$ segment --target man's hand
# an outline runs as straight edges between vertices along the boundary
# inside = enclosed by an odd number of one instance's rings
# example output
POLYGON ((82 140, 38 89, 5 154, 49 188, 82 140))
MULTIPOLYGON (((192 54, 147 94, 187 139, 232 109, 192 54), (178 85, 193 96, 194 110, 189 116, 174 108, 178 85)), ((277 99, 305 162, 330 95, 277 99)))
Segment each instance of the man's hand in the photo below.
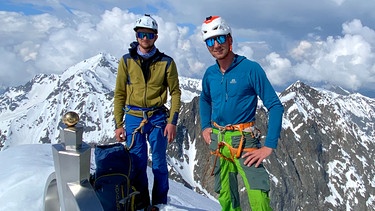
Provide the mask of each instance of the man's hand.
POLYGON ((125 131, 123 127, 119 128, 118 127, 115 131, 115 135, 116 139, 118 142, 122 142, 125 141, 125 131))
POLYGON ((249 166, 249 167, 255 163, 255 167, 258 167, 262 162, 265 159, 272 153, 273 149, 268 147, 265 147, 265 146, 257 150, 251 152, 247 152, 241 157, 245 159, 244 164, 244 165, 249 166))
POLYGON ((168 140, 168 143, 171 143, 176 137, 176 125, 175 125, 168 123, 166 126, 165 130, 164 131, 164 136, 166 136, 168 140))
POLYGON ((202 133, 202 135, 206 143, 209 144, 211 143, 211 138, 212 128, 206 128, 202 133))

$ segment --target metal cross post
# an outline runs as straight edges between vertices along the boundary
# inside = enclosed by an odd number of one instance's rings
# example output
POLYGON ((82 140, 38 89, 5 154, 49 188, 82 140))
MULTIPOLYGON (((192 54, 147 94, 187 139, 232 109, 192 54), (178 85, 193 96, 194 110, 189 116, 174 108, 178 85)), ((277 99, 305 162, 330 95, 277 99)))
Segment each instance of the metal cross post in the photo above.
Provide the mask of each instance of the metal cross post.
POLYGON ((54 162, 55 170, 49 177, 46 184, 44 200, 44 211, 56 211, 83 211, 87 210, 94 211, 102 211, 103 209, 101 204, 96 194, 89 181, 90 177, 90 166, 91 148, 89 145, 82 141, 83 130, 83 126, 77 124, 79 120, 79 116, 74 112, 69 112, 64 115, 62 123, 59 123, 61 143, 52 145, 52 150, 54 162))

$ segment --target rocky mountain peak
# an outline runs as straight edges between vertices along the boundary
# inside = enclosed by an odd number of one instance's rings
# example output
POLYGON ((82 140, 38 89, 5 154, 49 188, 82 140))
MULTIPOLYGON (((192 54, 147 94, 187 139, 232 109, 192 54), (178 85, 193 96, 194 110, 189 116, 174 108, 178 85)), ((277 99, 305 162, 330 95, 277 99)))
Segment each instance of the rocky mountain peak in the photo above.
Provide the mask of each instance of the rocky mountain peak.
MULTIPOLYGON (((312 87, 298 80, 279 95, 285 109, 279 146, 264 163, 270 174, 271 186, 271 205, 276 210, 375 210, 374 168, 375 152, 375 100, 359 94, 335 91, 312 87)), ((59 139, 58 125, 63 114, 69 111, 77 112, 85 129, 83 140, 88 143, 112 142, 114 133, 113 110, 113 96, 118 60, 109 54, 98 54, 69 68, 61 74, 39 74, 23 86, 11 87, 0 95, 0 149, 4 150, 15 145, 35 143, 57 143, 59 139)), ((212 157, 207 146, 201 137, 199 113, 199 95, 201 88, 201 80, 179 77, 183 100, 178 125, 178 136, 175 142, 169 146, 168 151, 171 177, 200 193, 214 197, 218 196, 213 191, 213 178, 210 174, 212 157)), ((260 102, 257 114, 257 127, 262 130, 262 134, 267 135, 267 113, 260 102)), ((243 210, 249 210, 249 206, 246 202, 246 193, 242 190, 241 195, 243 210)), ((241 191, 244 184, 239 184, 241 191)))

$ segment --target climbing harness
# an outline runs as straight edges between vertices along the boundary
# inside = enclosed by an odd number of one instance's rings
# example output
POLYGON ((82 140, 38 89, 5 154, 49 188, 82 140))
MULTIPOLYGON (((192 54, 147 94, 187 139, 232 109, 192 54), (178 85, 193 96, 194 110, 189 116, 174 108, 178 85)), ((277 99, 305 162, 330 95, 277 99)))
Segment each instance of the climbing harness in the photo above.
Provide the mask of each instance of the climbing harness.
POLYGON ((148 123, 148 117, 146 112, 144 111, 142 111, 143 115, 143 117, 142 121, 141 121, 139 126, 136 128, 135 129, 132 133, 132 138, 131 143, 129 147, 127 147, 129 151, 131 149, 134 143, 135 135, 138 132, 142 134, 143 132, 143 130, 142 129, 145 124, 148 123))
POLYGON ((134 143, 135 139, 135 134, 138 133, 143 133, 143 129, 144 125, 148 123, 148 118, 154 114, 155 112, 162 111, 167 111, 168 109, 164 106, 160 107, 144 108, 139 107, 135 106, 131 106, 127 105, 125 109, 127 109, 124 111, 134 110, 143 112, 142 113, 143 118, 142 121, 141 120, 140 124, 137 128, 136 127, 132 133, 132 139, 130 144, 131 145, 126 148, 129 150, 131 149, 134 143), (150 115, 149 112, 152 112, 150 115))
MULTIPOLYGON (((238 148, 236 148, 232 146, 224 141, 218 140, 218 146, 216 150, 215 151, 211 151, 211 154, 216 156, 214 162, 214 166, 216 166, 217 158, 221 157, 229 161, 234 162, 234 159, 240 157, 242 152, 251 152, 256 150, 259 148, 243 148, 244 136, 245 136, 244 132, 246 132, 250 133, 251 137, 254 138, 259 138, 261 134, 260 130, 258 129, 254 126, 254 122, 244 123, 232 125, 221 126, 219 125, 215 122, 213 122, 213 126, 219 130, 219 137, 222 137, 225 133, 227 131, 238 131, 241 133, 241 137, 240 142, 238 148), (229 149, 231 157, 227 157, 222 154, 220 150, 224 147, 226 147, 229 149)), ((211 173, 212 176, 213 174, 214 168, 211 173)))

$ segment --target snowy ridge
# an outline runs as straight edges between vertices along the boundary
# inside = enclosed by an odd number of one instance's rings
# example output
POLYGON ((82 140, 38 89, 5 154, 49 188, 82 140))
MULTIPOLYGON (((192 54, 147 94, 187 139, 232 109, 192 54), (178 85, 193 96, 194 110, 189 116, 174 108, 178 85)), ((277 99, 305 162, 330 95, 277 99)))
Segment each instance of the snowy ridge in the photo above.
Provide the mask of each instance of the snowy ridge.
MULTIPOLYGON (((324 202, 329 203, 335 207, 342 207, 349 209, 358 206, 359 201, 365 201, 367 207, 375 208, 375 182, 374 159, 375 155, 374 151, 375 143, 375 100, 356 93, 352 94, 348 93, 343 95, 331 91, 309 87, 299 81, 286 90, 281 97, 281 99, 286 108, 283 121, 283 129, 292 131, 297 146, 303 144, 307 141, 321 141, 321 151, 322 161, 313 163, 312 168, 322 169, 327 175, 327 186, 330 193, 324 197, 324 202), (309 135, 308 129, 310 124, 317 125, 313 127, 318 130, 316 135, 309 135)), ((304 160, 306 155, 301 154, 294 158, 304 160)), ((277 183, 277 177, 274 182, 277 183)), ((322 196, 325 194, 321 192, 322 196)))
POLYGON ((195 79, 183 77, 179 77, 180 87, 183 92, 181 99, 182 102, 190 102, 195 96, 199 96, 201 91, 202 83, 203 82, 199 79, 195 79))
MULTIPOLYGON (((77 76, 81 76, 86 83, 86 85, 91 85, 91 91, 102 92, 106 93, 114 90, 117 70, 118 59, 108 54, 104 54, 100 53, 100 54, 85 60, 67 69, 61 76, 61 81, 66 81, 70 78, 74 78, 77 76)), ((70 83, 71 87, 82 87, 82 84, 78 84, 70 83)))
MULTIPOLYGON (((59 134, 57 128, 63 114, 69 111, 74 111, 78 113, 85 126, 84 140, 90 143, 96 143, 102 141, 107 141, 113 138, 114 123, 113 118, 113 93, 117 73, 118 59, 108 54, 100 53, 69 68, 60 75, 37 75, 29 82, 23 86, 9 88, 6 92, 0 95, 0 142, 0 149, 21 144, 30 143, 57 143, 59 134), (23 137, 29 137, 25 140, 23 137)), ((182 96, 182 101, 186 103, 199 94, 200 85, 199 80, 180 77, 181 89, 185 89, 182 96)))
MULTIPOLYGON (((279 94, 285 109, 281 136, 278 149, 266 160, 265 164, 271 176, 271 204, 275 210, 322 210, 355 210, 356 206, 360 210, 375 210, 375 99, 370 98, 338 88, 332 91, 311 87, 298 81, 279 94)), ((69 68, 62 75, 39 75, 23 86, 8 88, 0 97, 0 149, 5 151, 18 145, 44 143, 57 143, 59 139, 58 124, 66 111, 75 111, 79 114, 85 129, 83 140, 88 143, 95 143, 103 141, 113 141, 113 96, 118 60, 109 54, 100 54, 83 61, 69 68)), ((197 97, 201 91, 201 80, 179 77, 183 103, 178 124, 178 136, 176 141, 168 147, 168 151, 171 174, 186 186, 209 197, 214 198, 212 187, 212 179, 206 171, 211 170, 208 160, 207 146, 201 141, 199 125, 198 102, 197 97)), ((259 101, 257 123, 262 131, 266 131, 267 112, 259 101)))
POLYGON ((58 139, 59 134, 57 126, 63 114, 71 110, 78 112, 85 125, 86 132, 90 130, 90 136, 83 136, 90 142, 98 142, 103 139, 108 139, 109 134, 113 133, 114 123, 108 120, 110 113, 111 101, 108 95, 114 86, 112 83, 115 78, 115 67, 108 61, 114 61, 114 58, 100 53, 99 55, 79 63, 65 71, 61 76, 53 75, 50 76, 44 75, 37 76, 24 87, 18 87, 10 90, 2 95, 0 99, 0 104, 2 108, 0 116, 3 121, 0 123, 1 133, 2 137, 6 137, 1 143, 6 147, 22 144, 31 143, 56 143, 58 139), (15 101, 12 99, 22 99, 9 105, 9 101, 15 101), (11 116, 13 118, 2 118, 11 116))

